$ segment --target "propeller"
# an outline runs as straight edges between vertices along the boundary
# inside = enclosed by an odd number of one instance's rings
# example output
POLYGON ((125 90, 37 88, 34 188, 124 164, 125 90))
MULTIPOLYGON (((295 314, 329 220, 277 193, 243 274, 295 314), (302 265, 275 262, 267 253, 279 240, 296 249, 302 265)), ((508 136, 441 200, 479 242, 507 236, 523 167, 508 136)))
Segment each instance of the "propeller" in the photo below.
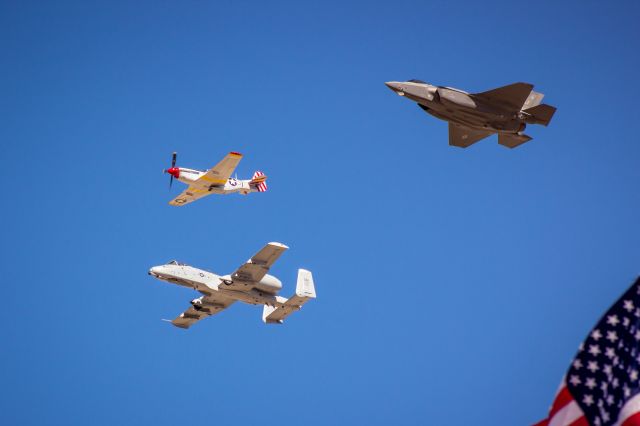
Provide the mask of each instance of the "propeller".
POLYGON ((169 187, 171 188, 172 186, 173 180, 176 173, 175 167, 177 156, 177 152, 173 152, 172 156, 172 160, 171 167, 172 168, 164 170, 165 173, 169 173, 171 175, 170 179, 170 183, 169 187))

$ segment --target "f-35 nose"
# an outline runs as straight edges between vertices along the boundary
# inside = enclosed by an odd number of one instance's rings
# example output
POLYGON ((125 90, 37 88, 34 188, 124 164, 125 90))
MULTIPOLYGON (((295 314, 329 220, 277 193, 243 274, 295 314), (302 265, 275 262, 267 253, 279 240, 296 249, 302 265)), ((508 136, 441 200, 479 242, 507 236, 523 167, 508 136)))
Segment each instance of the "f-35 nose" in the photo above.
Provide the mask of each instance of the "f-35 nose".
POLYGON ((400 95, 402 95, 404 94, 402 85, 400 82, 396 82, 392 81, 390 82, 385 82, 385 85, 390 89, 396 93, 400 95))

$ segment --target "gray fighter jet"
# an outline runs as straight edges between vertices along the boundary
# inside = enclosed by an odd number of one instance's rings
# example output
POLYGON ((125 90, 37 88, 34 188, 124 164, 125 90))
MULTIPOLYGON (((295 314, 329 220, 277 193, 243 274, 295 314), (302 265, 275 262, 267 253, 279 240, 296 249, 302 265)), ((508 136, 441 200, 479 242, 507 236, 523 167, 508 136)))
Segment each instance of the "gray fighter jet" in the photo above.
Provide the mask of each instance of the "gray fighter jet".
POLYGON ((419 80, 410 80, 406 82, 385 82, 387 86, 397 94, 418 103, 419 107, 435 117, 449 122, 449 145, 465 148, 480 140, 496 133, 498 134, 498 143, 509 148, 513 148, 533 139, 524 133, 527 124, 541 124, 547 127, 557 108, 541 103, 544 95, 533 91, 533 85, 521 82, 480 93, 472 94, 454 88, 431 85, 419 80))

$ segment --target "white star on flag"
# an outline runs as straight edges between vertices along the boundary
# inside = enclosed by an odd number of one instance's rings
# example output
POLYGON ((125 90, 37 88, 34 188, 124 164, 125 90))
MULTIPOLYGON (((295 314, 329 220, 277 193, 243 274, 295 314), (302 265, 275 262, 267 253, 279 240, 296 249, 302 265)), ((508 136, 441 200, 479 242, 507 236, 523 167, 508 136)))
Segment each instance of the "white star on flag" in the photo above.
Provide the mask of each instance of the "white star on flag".
POLYGON ((583 403, 588 406, 590 406, 594 403, 592 395, 586 394, 583 399, 583 403))

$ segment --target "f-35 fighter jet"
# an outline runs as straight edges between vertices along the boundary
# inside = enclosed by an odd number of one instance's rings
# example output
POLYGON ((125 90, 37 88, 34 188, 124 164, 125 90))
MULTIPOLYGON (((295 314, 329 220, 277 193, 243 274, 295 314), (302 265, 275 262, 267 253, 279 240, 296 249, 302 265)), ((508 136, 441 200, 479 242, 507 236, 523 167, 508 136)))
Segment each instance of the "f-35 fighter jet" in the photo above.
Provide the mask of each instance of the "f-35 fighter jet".
POLYGON ((541 124, 547 127, 557 108, 541 103, 544 94, 533 91, 533 85, 521 82, 480 93, 472 94, 454 88, 431 85, 419 80, 410 80, 406 82, 385 82, 387 86, 397 94, 418 103, 419 107, 435 117, 449 122, 449 145, 465 148, 480 140, 496 133, 498 134, 498 143, 509 148, 513 148, 533 139, 524 133, 527 124, 541 124))

